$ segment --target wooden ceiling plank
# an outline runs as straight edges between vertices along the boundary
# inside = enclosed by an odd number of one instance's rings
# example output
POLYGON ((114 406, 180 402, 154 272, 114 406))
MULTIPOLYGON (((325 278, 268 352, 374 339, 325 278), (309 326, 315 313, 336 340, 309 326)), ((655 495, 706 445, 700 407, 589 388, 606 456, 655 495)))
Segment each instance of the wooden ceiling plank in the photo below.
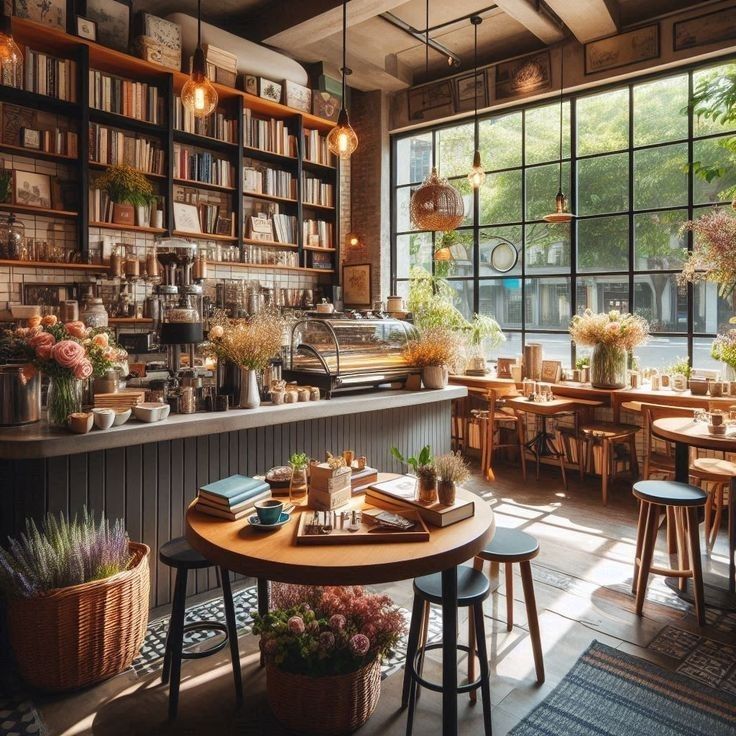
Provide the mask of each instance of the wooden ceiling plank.
MULTIPOLYGON (((557 43, 564 38, 564 33, 553 21, 542 13, 528 0, 495 0, 497 6, 506 14, 524 26, 539 39, 547 44, 557 43)), ((567 0, 563 0, 563 5, 566 1, 570 7, 577 7, 578 3, 571 3, 567 0)))
POLYGON ((586 43, 599 38, 617 33, 619 25, 619 16, 618 7, 613 0, 577 0, 573 3, 568 0, 546 0, 547 5, 557 14, 574 35, 580 43, 586 43))

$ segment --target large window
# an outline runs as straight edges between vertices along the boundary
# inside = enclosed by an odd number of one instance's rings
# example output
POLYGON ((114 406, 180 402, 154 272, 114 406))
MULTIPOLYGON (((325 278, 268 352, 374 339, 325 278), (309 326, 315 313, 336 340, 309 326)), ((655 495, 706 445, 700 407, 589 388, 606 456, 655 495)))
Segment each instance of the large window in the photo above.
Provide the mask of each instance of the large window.
POLYGON ((577 217, 571 225, 550 225, 541 218, 553 208, 560 167, 560 102, 524 107, 481 118, 476 129, 471 121, 394 136, 393 285, 396 293, 406 296, 411 269, 418 266, 446 277, 456 291, 456 306, 469 317, 476 311, 497 318, 508 338, 495 354, 518 355, 525 342, 543 342, 546 354, 570 364, 575 355, 566 330, 572 315, 585 309, 635 311, 649 319, 653 339, 637 353, 642 366, 663 367, 688 354, 696 367, 710 367, 709 344, 733 312, 712 283, 680 288, 675 280, 691 238, 680 227, 706 208, 727 203, 726 191, 736 184, 736 157, 722 145, 732 132, 716 122, 696 120, 687 110, 692 90, 704 76, 723 75, 726 65, 711 65, 565 98, 562 113, 562 186, 577 217), (462 193, 467 217, 452 238, 453 261, 434 261, 433 254, 443 234, 415 231, 409 217, 410 196, 434 164, 462 193), (475 194, 465 178, 477 143, 488 173, 484 185, 475 194), (689 172, 688 161, 707 165, 732 161, 723 175, 707 182, 689 172), (509 242, 519 254, 517 264, 506 271, 509 242))

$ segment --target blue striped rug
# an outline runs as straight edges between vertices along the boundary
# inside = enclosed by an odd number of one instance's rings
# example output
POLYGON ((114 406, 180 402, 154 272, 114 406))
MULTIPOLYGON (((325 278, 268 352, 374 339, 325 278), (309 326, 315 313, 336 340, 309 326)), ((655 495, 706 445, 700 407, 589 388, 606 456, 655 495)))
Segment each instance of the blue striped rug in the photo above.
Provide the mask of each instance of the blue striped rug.
POLYGON ((509 736, 686 736, 736 736, 736 700, 725 693, 711 689, 679 674, 666 671, 656 665, 594 641, 550 695, 510 732, 509 736))

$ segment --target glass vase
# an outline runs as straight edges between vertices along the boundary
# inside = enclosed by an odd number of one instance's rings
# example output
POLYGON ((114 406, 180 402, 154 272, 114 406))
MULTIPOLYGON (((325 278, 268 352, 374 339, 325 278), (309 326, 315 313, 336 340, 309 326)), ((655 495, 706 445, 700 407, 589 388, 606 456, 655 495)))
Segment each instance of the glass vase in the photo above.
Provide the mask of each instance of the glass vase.
POLYGON ((736 368, 728 363, 723 362, 723 366, 721 376, 722 376, 722 380, 731 382, 736 381, 736 368))
POLYGON ((306 466, 295 466, 290 464, 292 472, 289 487, 289 499, 292 504, 297 505, 302 505, 306 503, 308 494, 308 475, 306 466))
POLYGON ((590 382, 593 388, 606 389, 620 389, 625 387, 627 370, 627 351, 619 347, 601 343, 594 346, 590 359, 590 382))
POLYGON ((82 407, 83 382, 71 376, 50 377, 47 398, 47 419, 49 424, 56 427, 66 427, 69 415, 81 411, 82 407))

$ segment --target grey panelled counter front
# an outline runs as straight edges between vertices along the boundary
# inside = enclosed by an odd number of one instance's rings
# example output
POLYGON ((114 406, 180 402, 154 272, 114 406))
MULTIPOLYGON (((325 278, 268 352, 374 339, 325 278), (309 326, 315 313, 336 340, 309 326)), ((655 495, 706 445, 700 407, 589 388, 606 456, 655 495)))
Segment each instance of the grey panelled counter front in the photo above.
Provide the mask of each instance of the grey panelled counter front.
MULTIPOLYGON (((75 514, 85 505, 97 512, 103 511, 111 518, 124 518, 131 539, 148 544, 152 550, 151 606, 168 603, 174 590, 169 570, 157 562, 157 550, 166 540, 183 534, 183 514, 201 484, 235 473, 254 475, 287 462, 290 452, 303 451, 314 457, 322 457, 326 449, 337 453, 350 448, 383 471, 401 471, 388 452, 393 444, 409 454, 429 443, 436 454, 450 449, 451 400, 466 396, 466 388, 453 386, 437 391, 381 391, 314 402, 277 406, 263 405, 257 409, 189 415, 173 415, 157 425, 131 422, 118 428, 81 435, 50 430, 44 423, 0 429, 0 542, 22 530, 25 516, 39 520, 47 510, 75 514)), ((214 571, 199 571, 190 586, 189 594, 216 587, 214 571)))

